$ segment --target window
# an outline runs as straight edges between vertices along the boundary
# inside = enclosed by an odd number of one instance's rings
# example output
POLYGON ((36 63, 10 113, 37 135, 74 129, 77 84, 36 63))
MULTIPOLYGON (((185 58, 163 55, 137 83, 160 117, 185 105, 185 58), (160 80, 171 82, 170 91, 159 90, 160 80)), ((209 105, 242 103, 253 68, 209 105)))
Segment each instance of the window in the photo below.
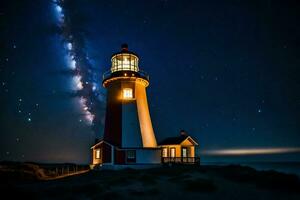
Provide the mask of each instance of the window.
POLYGON ((96 154, 95 155, 96 159, 100 159, 101 157, 101 149, 96 149, 96 154))
POLYGON ((166 147, 162 149, 162 157, 168 157, 168 149, 166 147))
POLYGON ((175 148, 170 148, 170 157, 174 158, 176 154, 176 152, 175 148))
POLYGON ((127 159, 135 159, 135 150, 128 150, 127 153, 127 159))
POLYGON ((112 57, 112 63, 111 72, 122 71, 133 71, 137 72, 139 71, 138 64, 138 57, 132 54, 122 53, 120 54, 118 54, 112 57))
POLYGON ((184 147, 182 149, 182 157, 187 157, 187 149, 188 148, 184 147))
POLYGON ((123 91, 123 98, 125 99, 129 99, 133 98, 133 92, 131 88, 124 88, 123 91))

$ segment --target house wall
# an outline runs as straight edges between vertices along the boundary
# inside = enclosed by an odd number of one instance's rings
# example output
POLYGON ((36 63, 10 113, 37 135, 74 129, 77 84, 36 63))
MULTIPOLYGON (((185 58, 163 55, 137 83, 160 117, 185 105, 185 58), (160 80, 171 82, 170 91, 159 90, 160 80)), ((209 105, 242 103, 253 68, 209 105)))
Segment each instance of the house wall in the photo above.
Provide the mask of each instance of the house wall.
POLYGON ((103 163, 110 163, 111 161, 111 146, 105 143, 102 143, 96 146, 92 149, 92 164, 95 165, 103 163), (100 154, 100 159, 96 158, 96 151, 97 149, 101 149, 100 154))
POLYGON ((165 148, 165 147, 168 148, 168 157, 170 157, 170 148, 175 148, 176 153, 175 151, 176 158, 177 157, 181 157, 182 152, 181 148, 183 147, 187 147, 188 149, 188 157, 195 157, 195 146, 191 146, 177 145, 163 145, 160 147, 165 148))
POLYGON ((191 142, 189 138, 188 138, 182 142, 181 145, 182 146, 193 146, 195 145, 191 142))
POLYGON ((102 157, 99 159, 96 158, 96 149, 94 149, 96 148, 92 149, 92 164, 95 165, 102 163, 102 157))
POLYGON ((189 157, 195 157, 195 146, 191 146, 189 150, 189 157))
POLYGON ((115 164, 157 164, 161 163, 161 149, 150 149, 144 148, 146 149, 121 149, 115 150, 115 164), (135 152, 136 158, 129 162, 127 159, 127 151, 129 150, 134 150, 135 152))
POLYGON ((181 157, 181 146, 179 145, 163 145, 160 147, 165 148, 165 147, 168 148, 168 157, 170 157, 170 150, 171 148, 175 148, 175 157, 181 157))
POLYGON ((115 149, 114 154, 115 155, 114 157, 115 161, 114 159, 114 164, 125 164, 126 154, 125 150, 119 150, 115 149))
POLYGON ((161 163, 161 149, 137 149, 136 152, 136 163, 139 164, 157 164, 161 163))

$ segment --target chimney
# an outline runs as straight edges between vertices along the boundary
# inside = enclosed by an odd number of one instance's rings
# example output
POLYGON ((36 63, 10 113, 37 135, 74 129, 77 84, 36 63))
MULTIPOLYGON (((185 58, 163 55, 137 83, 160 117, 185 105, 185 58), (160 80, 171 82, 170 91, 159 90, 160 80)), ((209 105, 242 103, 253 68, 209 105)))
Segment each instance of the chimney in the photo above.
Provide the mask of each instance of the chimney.
POLYGON ((184 130, 180 130, 180 135, 185 135, 183 136, 187 135, 186 131, 184 130))

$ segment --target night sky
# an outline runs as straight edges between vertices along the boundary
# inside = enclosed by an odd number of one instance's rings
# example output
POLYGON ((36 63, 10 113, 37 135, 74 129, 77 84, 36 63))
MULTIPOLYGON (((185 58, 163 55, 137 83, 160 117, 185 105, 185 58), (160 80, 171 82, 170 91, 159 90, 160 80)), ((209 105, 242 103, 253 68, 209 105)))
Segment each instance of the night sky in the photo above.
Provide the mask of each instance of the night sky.
MULTIPOLYGON (((150 74, 150 85, 147 92, 153 126, 158 142, 166 137, 178 135, 180 130, 184 129, 199 142, 201 151, 230 149, 283 148, 300 149, 300 3, 296 1, 251 0, 247 1, 173 1, 169 0, 133 1, 66 0, 63 5, 50 1, 11 1, 7 0, 0 3, 0 156, 0 160, 88 163, 90 158, 90 147, 96 138, 102 138, 105 107, 105 90, 101 87, 102 74, 110 69, 110 55, 120 50, 121 43, 128 43, 130 50, 136 52, 140 57, 140 68, 150 74), (76 60, 76 67, 72 66, 72 59, 76 60)), ((275 160, 300 160, 299 153, 253 156, 252 159, 275 160)), ((238 158, 242 160, 251 158, 246 156, 238 158)), ((209 156, 203 155, 204 159, 211 160, 209 156)), ((223 158, 212 156, 219 161, 223 158)))

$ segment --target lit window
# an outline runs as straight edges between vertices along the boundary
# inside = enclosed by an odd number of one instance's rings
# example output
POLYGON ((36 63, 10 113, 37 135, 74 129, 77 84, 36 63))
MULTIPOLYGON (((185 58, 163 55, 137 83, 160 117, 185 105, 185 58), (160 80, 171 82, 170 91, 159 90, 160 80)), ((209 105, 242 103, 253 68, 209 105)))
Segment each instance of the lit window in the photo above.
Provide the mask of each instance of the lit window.
POLYGON ((111 72, 122 71, 135 71, 135 72, 139 71, 138 66, 138 57, 132 54, 126 53, 121 53, 112 57, 112 63, 111 72))
POLYGON ((175 148, 170 148, 170 157, 174 158, 176 154, 176 152, 175 148))
POLYGON ((123 98, 125 99, 129 99, 133 98, 133 93, 131 88, 124 88, 123 91, 123 98))
POLYGON ((101 157, 101 150, 100 149, 96 149, 96 159, 100 159, 101 157))
POLYGON ((187 148, 182 148, 182 157, 187 157, 187 148))
POLYGON ((162 151, 162 157, 168 157, 168 149, 167 148, 163 148, 162 151))

